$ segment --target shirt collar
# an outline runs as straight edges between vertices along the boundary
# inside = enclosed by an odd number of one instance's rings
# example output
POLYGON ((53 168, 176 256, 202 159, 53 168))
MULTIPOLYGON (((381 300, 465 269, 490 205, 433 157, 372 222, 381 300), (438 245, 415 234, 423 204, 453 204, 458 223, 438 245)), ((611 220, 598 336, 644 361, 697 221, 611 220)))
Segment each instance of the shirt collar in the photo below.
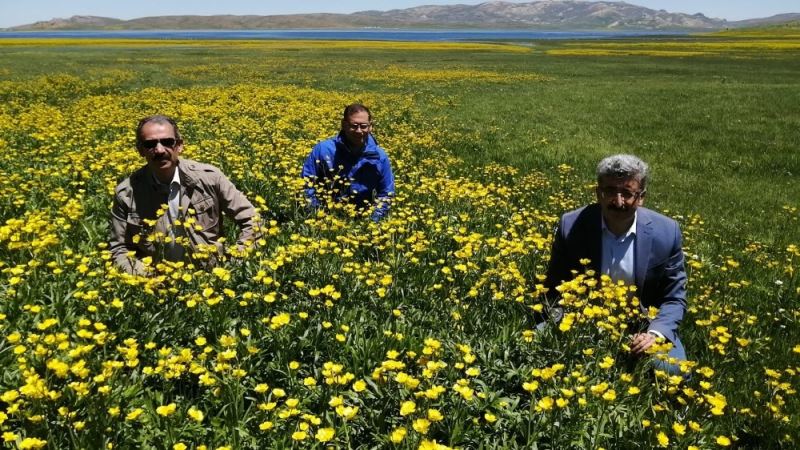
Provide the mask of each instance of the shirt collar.
POLYGON ((153 181, 155 182, 156 186, 171 186, 177 183, 179 186, 180 184, 180 171, 178 167, 177 166, 174 172, 173 178, 169 184, 161 183, 155 175, 151 173, 153 181))
MULTIPOLYGON (((623 235, 618 237, 619 239, 623 239, 627 238, 632 235, 636 236, 636 230, 638 215, 638 211, 634 211, 634 218, 632 223, 630 227, 623 235)), ((608 229, 603 216, 601 214, 601 223, 602 231, 611 235, 617 238, 617 236, 608 229)))

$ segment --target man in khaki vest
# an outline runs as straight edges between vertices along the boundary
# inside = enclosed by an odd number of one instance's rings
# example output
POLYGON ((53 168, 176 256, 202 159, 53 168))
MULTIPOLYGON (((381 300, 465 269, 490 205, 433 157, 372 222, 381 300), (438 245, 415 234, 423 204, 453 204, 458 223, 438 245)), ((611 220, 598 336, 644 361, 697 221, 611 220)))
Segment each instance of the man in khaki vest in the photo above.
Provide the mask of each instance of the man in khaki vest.
POLYGON ((111 215, 110 250, 117 266, 129 274, 145 275, 148 271, 146 262, 163 260, 193 262, 205 267, 211 266, 224 252, 220 239, 223 235, 222 212, 234 221, 241 230, 237 243, 241 248, 256 239, 255 209, 247 199, 215 166, 178 158, 183 150, 183 142, 175 121, 167 116, 155 115, 142 119, 138 125, 136 135, 137 150, 146 161, 146 165, 135 172, 116 187, 111 215))

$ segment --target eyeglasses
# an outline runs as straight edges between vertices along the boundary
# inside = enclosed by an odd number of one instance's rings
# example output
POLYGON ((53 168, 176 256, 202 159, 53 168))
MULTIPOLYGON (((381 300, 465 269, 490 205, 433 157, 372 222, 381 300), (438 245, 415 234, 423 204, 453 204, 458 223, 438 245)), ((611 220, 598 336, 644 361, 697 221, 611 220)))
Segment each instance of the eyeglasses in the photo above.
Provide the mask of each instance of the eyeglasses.
POLYGON ((618 190, 618 189, 611 187, 604 187, 599 190, 601 196, 605 199, 615 199, 618 195, 622 197, 624 201, 629 201, 633 199, 637 198, 644 194, 645 191, 637 191, 635 192, 625 189, 618 190))
POLYGON ((159 139, 149 139, 141 141, 141 145, 144 149, 149 150, 155 149, 159 143, 166 148, 173 148, 177 144, 181 142, 179 139, 173 138, 163 138, 159 139))
POLYGON ((369 130, 371 126, 371 123, 347 123, 347 128, 352 131, 361 130, 369 130))

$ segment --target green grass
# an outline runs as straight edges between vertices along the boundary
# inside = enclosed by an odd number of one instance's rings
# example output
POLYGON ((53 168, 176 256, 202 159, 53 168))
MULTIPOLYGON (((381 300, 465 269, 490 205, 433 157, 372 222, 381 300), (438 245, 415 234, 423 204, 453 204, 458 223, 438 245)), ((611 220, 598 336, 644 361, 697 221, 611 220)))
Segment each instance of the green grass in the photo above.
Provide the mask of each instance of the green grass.
MULTIPOLYGON (((414 390, 371 376, 392 349, 423 354, 428 337, 440 340, 443 348, 424 357, 402 356, 411 375, 421 379, 428 359, 448 362, 431 380, 449 390, 439 401, 417 400, 446 414, 427 437, 461 447, 653 448, 658 432, 666 432, 675 448, 715 448, 717 435, 732 437, 740 448, 793 448, 800 437, 800 405, 796 396, 800 339, 797 268, 800 221, 797 210, 800 130, 800 51, 770 48, 734 50, 705 56, 557 56, 546 51, 594 46, 595 42, 533 42, 530 52, 390 47, 354 43, 348 48, 300 44, 211 43, 15 45, 0 40, 0 172, 0 364, 5 366, 0 395, 26 383, 26 363, 65 395, 52 401, 30 398, 1 425, 3 431, 49 439, 52 447, 91 447, 107 441, 119 448, 169 448, 178 441, 250 448, 302 446, 290 440, 298 421, 274 419, 286 405, 253 387, 259 382, 283 389, 335 431, 337 446, 391 447, 387 435, 399 424, 410 429, 402 448, 415 448, 421 438, 397 411, 414 390), (689 306, 681 332, 689 357, 715 374, 696 372, 686 385, 699 394, 677 391, 639 366, 627 366, 616 334, 600 331, 595 322, 578 322, 569 333, 550 329, 525 341, 523 332, 533 326, 526 308, 541 300, 534 287, 545 266, 554 217, 592 199, 593 169, 600 157, 619 152, 638 154, 653 168, 646 204, 680 219, 690 260, 689 306), (190 278, 127 284, 101 259, 112 185, 140 163, 131 145, 136 118, 156 110, 177 116, 195 157, 221 166, 251 198, 265 198, 265 216, 282 220, 257 254, 224 266, 232 277, 177 269, 190 278), (314 142, 335 132, 341 106, 360 99, 375 107, 376 134, 396 164, 399 196, 390 219, 377 227, 337 210, 318 219, 305 213, 292 189, 302 157, 314 142), (192 363, 211 368, 224 348, 220 336, 237 336, 235 367, 248 372, 244 379, 210 368, 220 383, 212 389, 186 373, 176 378, 146 374, 142 367, 158 365, 160 348, 193 349, 192 363), (62 330, 73 344, 96 342, 78 334, 83 319, 103 323, 113 335, 81 357, 50 347, 45 357, 37 353, 41 335, 62 330), (567 408, 538 412, 538 401, 605 382, 616 390, 616 402, 587 392, 588 406, 578 406, 579 391, 567 408), (77 373, 60 378, 44 367, 48 358, 89 361, 88 396, 76 396, 77 373), (369 385, 363 393, 324 383, 323 362, 336 361, 369 385), (109 380, 94 379, 106 361, 124 361, 120 349, 126 337, 136 339, 142 363, 117 370, 109 380), (451 388, 465 376, 462 344, 468 344, 481 375, 469 379, 477 395, 469 403, 451 388), (353 422, 344 422, 328 404, 334 394, 362 408, 353 422), (341 296, 330 309, 308 290, 331 284, 341 296), (712 415, 707 398, 718 391, 728 399, 725 415, 712 415), (13 248, 14 218, 33 225, 21 234, 22 249, 13 248), (553 380, 531 374, 558 362, 567 367, 553 380), (48 229, 61 241, 43 250, 30 249, 48 229), (207 420, 198 424, 184 419, 189 405, 203 409, 207 420), (292 323, 275 329, 260 321, 289 313, 292 323), (704 430, 680 435, 670 427, 697 421, 704 430), (178 402, 178 414, 160 418, 155 407, 178 402), (201 361, 197 335, 209 338, 210 359, 201 361), (122 420, 135 407, 145 410, 140 422, 122 420), (271 399, 281 404, 271 414, 259 408, 271 399), (522 389, 533 378, 542 384, 534 394, 522 389), (272 433, 258 430, 265 419, 276 420, 272 433), (215 306, 207 304, 206 289, 223 299, 215 306), (314 377, 318 389, 302 387, 303 377, 314 377), (599 366, 605 357, 619 360, 605 370, 599 366), (119 419, 106 413, 115 405, 122 409, 119 419), (60 323, 39 329, 46 317, 60 323), (629 386, 641 387, 641 394, 626 394, 629 386), (265 285, 261 269, 276 281, 265 285), (260 300, 275 292, 275 303, 260 300)), ((604 43, 626 51, 673 40, 626 41, 604 43)), ((725 39, 706 36, 675 41, 690 48, 725 39)), ((10 411, 15 400, 7 396, 0 411, 10 411)))
POLYGON ((594 164, 605 155, 618 152, 636 153, 652 165, 653 175, 648 204, 686 214, 699 213, 724 235, 778 242, 790 231, 778 211, 785 205, 794 204, 800 169, 800 85, 796 75, 800 70, 799 52, 785 52, 763 58, 715 57, 662 58, 654 57, 551 57, 541 51, 559 45, 546 42, 528 54, 453 51, 413 52, 368 49, 318 50, 312 48, 259 50, 209 46, 140 48, 72 47, 1 47, 8 79, 28 79, 57 72, 83 76, 112 69, 135 74, 121 89, 228 84, 245 81, 290 84, 344 92, 409 92, 448 100, 423 108, 431 121, 443 121, 446 129, 464 135, 452 137, 451 150, 472 163, 500 162, 526 170, 566 163, 576 166, 590 183, 594 164), (400 88, 380 82, 360 80, 359 69, 382 68, 392 64, 422 70, 453 68, 495 71, 511 75, 534 72, 552 78, 547 82, 472 83, 468 80, 444 83, 411 82, 400 88), (184 69, 184 76, 204 65, 236 68, 230 76, 185 77, 169 72, 184 69))

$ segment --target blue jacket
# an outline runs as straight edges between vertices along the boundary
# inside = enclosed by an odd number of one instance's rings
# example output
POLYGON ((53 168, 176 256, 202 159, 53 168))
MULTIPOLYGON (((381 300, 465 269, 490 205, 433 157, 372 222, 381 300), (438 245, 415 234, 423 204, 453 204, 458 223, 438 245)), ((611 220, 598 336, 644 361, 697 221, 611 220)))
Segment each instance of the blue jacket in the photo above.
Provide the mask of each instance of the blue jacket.
POLYGON ((362 206, 369 204, 376 205, 371 217, 377 222, 389 212, 391 198, 395 191, 394 177, 388 156, 382 148, 378 146, 372 135, 368 135, 366 145, 361 155, 353 155, 344 144, 344 135, 340 134, 315 145, 303 166, 302 177, 308 181, 305 193, 312 207, 319 207, 321 203, 314 186, 323 183, 328 191, 334 193, 334 198, 339 201, 346 201, 362 206), (345 188, 347 182, 351 183, 345 188))
MULTIPOLYGON (((653 306, 659 309, 657 316, 650 323, 648 329, 658 331, 671 342, 676 343, 678 326, 684 315, 686 307, 686 276, 680 229, 674 220, 646 208, 638 207, 635 248, 635 282, 642 307, 646 313, 648 307, 653 306)), ((561 282, 573 279, 572 270, 582 272, 584 268, 579 261, 583 258, 591 259, 589 266, 599 277, 601 258, 601 209, 597 203, 563 214, 555 235, 546 283, 551 293, 561 282)))

